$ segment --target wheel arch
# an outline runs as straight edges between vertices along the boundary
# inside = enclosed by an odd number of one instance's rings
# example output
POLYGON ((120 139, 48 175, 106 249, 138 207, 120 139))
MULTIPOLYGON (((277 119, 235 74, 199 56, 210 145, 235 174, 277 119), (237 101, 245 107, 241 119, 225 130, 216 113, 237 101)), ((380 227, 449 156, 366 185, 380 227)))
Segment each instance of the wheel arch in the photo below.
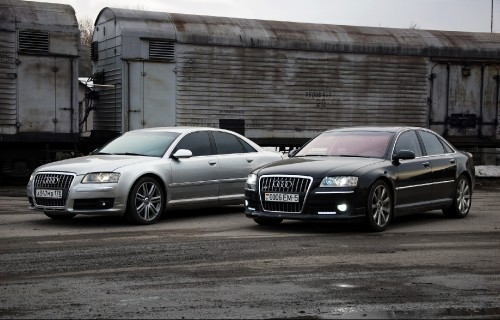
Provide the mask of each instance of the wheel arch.
POLYGON ((383 175, 382 175, 374 179, 372 183, 370 184, 369 189, 370 190, 373 185, 378 181, 382 181, 385 182, 391 194, 393 200, 392 201, 391 219, 395 218, 396 199, 397 200, 395 188, 393 181, 388 177, 383 175))
POLYGON ((164 206, 164 211, 166 210, 167 202, 167 189, 165 181, 158 175, 154 173, 149 172, 141 175, 137 176, 133 183, 131 183, 129 189, 127 193, 127 202, 125 212, 128 210, 128 197, 130 197, 131 190, 138 181, 143 178, 148 177, 156 180, 160 186, 161 191, 163 196, 164 206))

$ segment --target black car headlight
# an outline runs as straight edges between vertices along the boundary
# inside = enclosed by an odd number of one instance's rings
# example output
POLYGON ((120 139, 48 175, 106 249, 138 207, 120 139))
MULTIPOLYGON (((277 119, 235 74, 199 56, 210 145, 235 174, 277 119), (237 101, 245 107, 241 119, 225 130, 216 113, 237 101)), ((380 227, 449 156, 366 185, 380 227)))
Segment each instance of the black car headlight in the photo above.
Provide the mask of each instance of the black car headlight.
POLYGON ((352 176, 334 176, 330 177, 324 177, 320 184, 320 187, 353 187, 357 186, 358 181, 358 177, 352 176))

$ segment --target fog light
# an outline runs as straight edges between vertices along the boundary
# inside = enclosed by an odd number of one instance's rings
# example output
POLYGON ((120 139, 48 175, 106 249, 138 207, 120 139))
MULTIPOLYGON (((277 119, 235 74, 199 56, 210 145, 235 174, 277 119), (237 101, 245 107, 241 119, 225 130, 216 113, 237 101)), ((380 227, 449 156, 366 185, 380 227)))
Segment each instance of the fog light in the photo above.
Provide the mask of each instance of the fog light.
POLYGON ((347 205, 345 204, 341 204, 337 206, 338 210, 342 212, 345 212, 347 209, 347 205))

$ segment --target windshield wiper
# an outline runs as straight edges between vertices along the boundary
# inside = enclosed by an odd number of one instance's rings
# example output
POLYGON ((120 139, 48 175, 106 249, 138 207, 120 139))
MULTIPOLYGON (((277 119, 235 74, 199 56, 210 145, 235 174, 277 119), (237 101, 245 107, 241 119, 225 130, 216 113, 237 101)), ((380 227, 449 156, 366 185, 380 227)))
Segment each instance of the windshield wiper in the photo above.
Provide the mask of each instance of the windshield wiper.
POLYGON ((123 153, 115 153, 115 155, 125 155, 140 156, 145 156, 144 154, 134 153, 127 152, 123 153))
POLYGON ((355 157, 366 158, 370 156, 355 155, 336 155, 334 156, 343 157, 355 157))

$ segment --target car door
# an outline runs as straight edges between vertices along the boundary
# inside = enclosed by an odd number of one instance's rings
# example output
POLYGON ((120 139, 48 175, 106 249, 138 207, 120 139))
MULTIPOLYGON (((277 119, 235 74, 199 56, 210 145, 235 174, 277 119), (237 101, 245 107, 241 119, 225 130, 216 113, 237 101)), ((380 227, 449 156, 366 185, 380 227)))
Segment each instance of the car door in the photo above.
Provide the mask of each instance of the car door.
POLYGON ((422 148, 415 130, 409 130, 400 134, 396 142, 394 153, 403 150, 413 151, 415 154, 415 159, 401 160, 396 164, 397 172, 397 178, 395 182, 396 192, 395 205, 398 210, 405 210, 414 209, 423 206, 427 202, 431 200, 431 191, 432 185, 431 166, 429 160, 423 156, 422 148))
POLYGON ((454 182, 456 170, 456 163, 451 148, 445 146, 439 137, 435 134, 429 131, 423 130, 419 130, 418 133, 423 143, 425 152, 431 165, 433 181, 431 198, 433 202, 444 202, 449 201, 452 197, 454 189, 454 182))
POLYGON ((174 155, 176 151, 183 149, 190 150, 193 155, 189 158, 183 158, 177 159, 171 155, 172 182, 170 186, 170 203, 174 204, 206 202, 214 202, 218 201, 219 187, 219 162, 213 149, 208 131, 198 131, 186 135, 177 145, 171 154, 174 155))
POLYGON ((257 155, 256 151, 250 146, 236 136, 232 134, 224 132, 216 131, 212 132, 218 154, 218 158, 220 167, 219 176, 220 183, 219 196, 220 200, 244 199, 244 184, 248 175, 253 169, 253 163, 257 155))

